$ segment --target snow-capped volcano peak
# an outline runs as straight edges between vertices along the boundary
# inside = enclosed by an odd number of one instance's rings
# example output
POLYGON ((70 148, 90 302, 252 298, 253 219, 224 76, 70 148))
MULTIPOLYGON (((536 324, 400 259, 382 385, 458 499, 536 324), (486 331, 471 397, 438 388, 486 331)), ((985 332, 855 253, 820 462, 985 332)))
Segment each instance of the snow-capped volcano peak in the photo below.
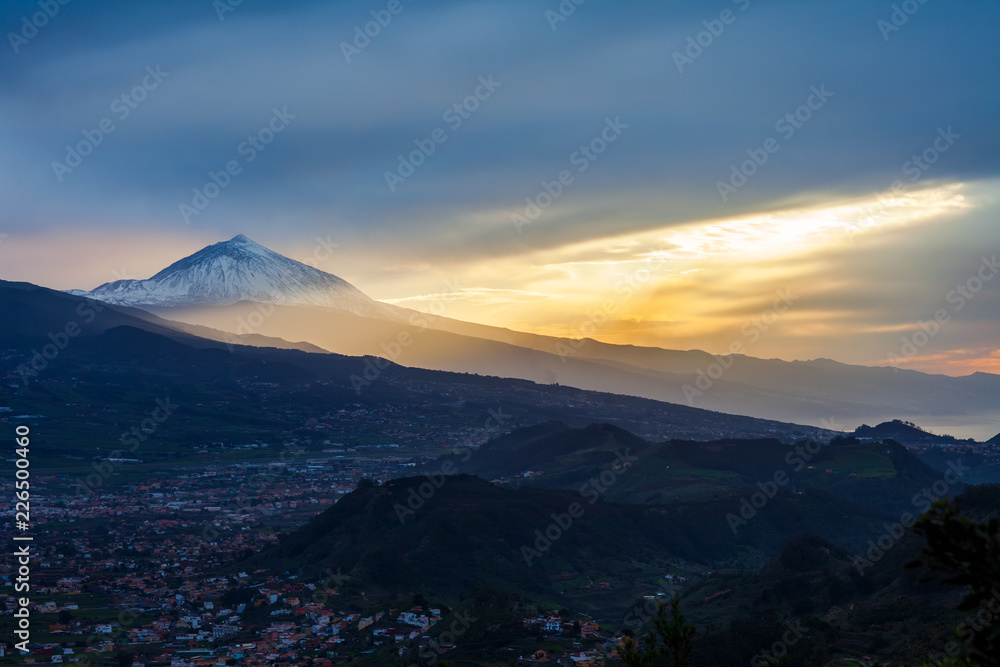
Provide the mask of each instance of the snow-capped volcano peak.
MULTIPOLYGON (((240 234, 227 241, 221 242, 209 246, 198 252, 202 252, 211 248, 221 248, 222 251, 233 255, 242 253, 249 255, 258 255, 264 257, 277 257, 287 260, 289 259, 257 243, 243 234, 240 234)), ((190 257, 193 257, 199 253, 196 253, 190 257)))
POLYGON ((208 246, 172 264, 147 280, 121 280, 104 284, 85 295, 113 304, 142 307, 228 305, 242 301, 251 301, 291 305, 306 305, 342 308, 358 314, 366 314, 379 305, 343 279, 277 253, 240 234, 229 240, 208 246))
POLYGON ((248 237, 242 234, 239 234, 228 241, 223 242, 214 245, 232 246, 231 247, 239 246, 253 252, 257 252, 260 254, 265 254, 271 252, 265 247, 258 244, 248 237))

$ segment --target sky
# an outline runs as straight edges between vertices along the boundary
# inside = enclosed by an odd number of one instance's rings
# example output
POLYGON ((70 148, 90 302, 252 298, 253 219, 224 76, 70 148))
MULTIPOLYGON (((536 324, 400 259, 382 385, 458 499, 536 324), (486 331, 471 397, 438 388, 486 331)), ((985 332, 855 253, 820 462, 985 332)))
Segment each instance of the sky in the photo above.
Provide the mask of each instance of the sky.
POLYGON ((205 245, 243 233, 270 248, 345 278, 373 297, 422 310, 440 303, 450 317, 543 333, 726 354, 737 342, 752 356, 892 365, 954 375, 1000 371, 998 278, 991 260, 1000 250, 1000 85, 1000 46, 994 36, 1000 7, 985 0, 811 3, 756 0, 700 2, 519 1, 278 2, 187 0, 159 3, 14 0, 0 6, 0 277, 62 289, 89 288, 120 277, 143 278, 205 245))

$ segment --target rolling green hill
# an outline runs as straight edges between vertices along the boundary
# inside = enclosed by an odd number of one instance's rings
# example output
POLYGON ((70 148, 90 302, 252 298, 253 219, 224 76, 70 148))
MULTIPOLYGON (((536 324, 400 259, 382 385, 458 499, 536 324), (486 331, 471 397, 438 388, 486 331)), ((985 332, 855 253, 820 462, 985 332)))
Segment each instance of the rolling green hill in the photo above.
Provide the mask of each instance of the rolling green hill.
MULTIPOLYGON (((923 570, 904 567, 918 556, 925 542, 908 530, 900 536, 881 540, 885 549, 854 555, 815 535, 799 535, 785 543, 780 555, 763 567, 751 572, 718 572, 686 590, 682 602, 686 614, 704 630, 696 647, 694 665, 752 664, 781 643, 789 628, 797 629, 788 648, 789 665, 858 665, 864 657, 879 659, 893 665, 937 664, 949 643, 969 635, 956 636, 957 627, 975 628, 977 611, 958 612, 955 608, 966 592, 923 570)), ((957 500, 968 516, 979 519, 996 514, 1000 505, 1000 486, 996 485, 970 486, 957 500)))
POLYGON ((604 502, 573 492, 533 488, 505 489, 468 475, 438 478, 439 489, 426 477, 396 479, 379 486, 368 481, 270 550, 236 566, 296 573, 307 579, 328 568, 349 575, 355 588, 395 595, 404 592, 423 592, 460 598, 477 586, 488 586, 511 593, 525 593, 587 611, 607 614, 622 610, 635 595, 662 590, 665 574, 758 563, 777 553, 787 538, 808 530, 860 544, 881 529, 882 517, 864 508, 846 504, 827 493, 810 491, 799 495, 781 492, 744 530, 732 531, 726 517, 734 504, 718 502, 661 507, 604 502))
MULTIPOLYGON (((598 487, 606 500, 633 504, 664 505, 732 501, 738 506, 744 497, 776 487, 793 495, 810 490, 819 490, 892 518, 907 510, 914 511, 913 498, 942 479, 945 473, 934 470, 896 442, 862 442, 854 438, 837 438, 824 442, 803 440, 790 445, 775 439, 733 439, 708 441, 673 440, 655 444, 607 423, 575 428, 557 422, 512 431, 483 445, 474 454, 450 455, 423 468, 431 472, 449 464, 460 472, 496 480, 513 487, 529 486, 585 492, 598 487)), ((960 484, 949 484, 953 493, 962 488, 960 484)))

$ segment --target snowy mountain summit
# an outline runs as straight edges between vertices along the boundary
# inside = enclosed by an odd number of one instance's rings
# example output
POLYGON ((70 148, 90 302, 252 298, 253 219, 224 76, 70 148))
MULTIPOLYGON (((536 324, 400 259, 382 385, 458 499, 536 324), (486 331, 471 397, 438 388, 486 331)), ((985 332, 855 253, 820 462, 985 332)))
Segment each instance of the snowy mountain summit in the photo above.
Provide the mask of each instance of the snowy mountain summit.
POLYGON ((338 277, 276 253, 241 234, 227 241, 214 244, 178 261, 146 280, 120 280, 103 284, 89 292, 77 291, 72 292, 116 305, 143 307, 176 307, 229 305, 243 301, 249 301, 289 305, 302 305, 341 308, 358 314, 368 314, 384 305, 373 300, 349 283, 338 277))

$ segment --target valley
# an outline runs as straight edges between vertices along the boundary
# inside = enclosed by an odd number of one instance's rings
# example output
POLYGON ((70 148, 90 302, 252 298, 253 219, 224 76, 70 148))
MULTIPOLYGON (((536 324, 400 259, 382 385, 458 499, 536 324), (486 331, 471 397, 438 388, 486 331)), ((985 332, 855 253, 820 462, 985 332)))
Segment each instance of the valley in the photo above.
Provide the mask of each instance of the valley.
MULTIPOLYGON (((935 435, 901 419, 850 431, 831 418, 817 426, 729 414, 637 396, 508 377, 526 353, 537 370, 559 356, 540 349, 552 343, 510 332, 505 343, 448 331, 441 317, 385 307, 393 319, 371 320, 339 307, 246 302, 209 307, 214 317, 184 324, 114 300, 174 298, 140 284, 108 285, 94 292, 109 302, 21 283, 0 282, 0 305, 20 315, 0 328, 0 371, 7 388, 0 426, 30 425, 37 478, 33 500, 46 541, 39 548, 48 631, 36 635, 39 647, 158 662, 174 658, 272 661, 285 654, 344 664, 396 664, 454 658, 470 665, 509 664, 511 650, 527 660, 539 651, 583 664, 615 659, 622 637, 641 633, 660 603, 676 592, 698 627, 698 664, 760 659, 791 624, 803 628, 792 655, 846 665, 863 654, 914 655, 935 643, 915 644, 878 610, 891 589, 934 605, 954 603, 948 593, 917 586, 898 569, 919 550, 908 529, 932 501, 1000 480, 1000 443, 935 435), (348 354, 329 353, 329 339, 290 343, 266 325, 301 307, 332 324, 348 354), (439 337, 449 370, 402 365, 439 337), (470 372, 456 359, 477 359, 491 345, 497 375, 470 372), (877 640, 862 629, 876 617, 901 640, 877 640), (238 311, 236 329, 214 328, 238 311), (364 341, 382 341, 374 357, 364 341), (894 548, 880 549, 887 533, 894 548)), ((689 366, 701 353, 646 352, 586 343, 562 359, 570 372, 591 366, 606 379, 677 359, 689 366)), ((160 276, 175 289, 177 273, 232 265, 225 244, 160 276)), ((920 615, 928 637, 943 636, 949 616, 920 615)), ((239 236, 232 242, 258 258, 271 256, 239 236)), ((795 373, 832 373, 816 363, 796 366, 795 373)))

